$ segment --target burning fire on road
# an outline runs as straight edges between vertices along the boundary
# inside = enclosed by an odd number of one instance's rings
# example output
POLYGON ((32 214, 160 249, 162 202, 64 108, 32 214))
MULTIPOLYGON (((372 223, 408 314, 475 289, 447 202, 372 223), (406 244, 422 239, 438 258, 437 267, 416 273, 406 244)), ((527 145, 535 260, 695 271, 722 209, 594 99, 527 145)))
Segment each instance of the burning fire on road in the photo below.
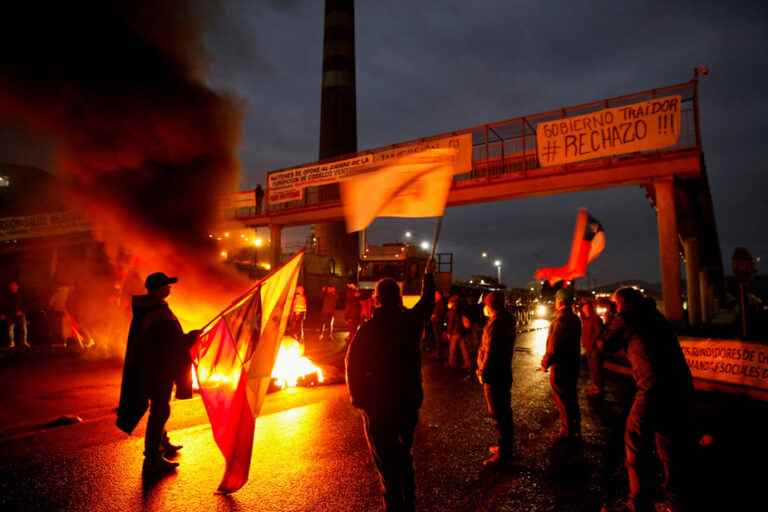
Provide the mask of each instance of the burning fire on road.
POLYGON ((313 362, 303 355, 304 351, 304 346, 294 339, 289 337, 284 337, 275 362, 272 373, 272 377, 274 385, 279 388, 294 387, 298 385, 310 386, 324 383, 324 377, 322 369, 312 363, 313 362))
MULTIPOLYGON (((273 390, 277 390, 300 386, 305 386, 309 387, 325 383, 325 376, 322 369, 304 355, 304 346, 292 337, 284 336, 271 374, 273 390)), ((208 376, 206 368, 200 368, 201 378, 206 382, 235 387, 240 378, 240 374, 230 375, 216 373, 208 376)), ((192 381, 194 390, 199 392, 200 386, 194 368, 192 368, 192 381)))

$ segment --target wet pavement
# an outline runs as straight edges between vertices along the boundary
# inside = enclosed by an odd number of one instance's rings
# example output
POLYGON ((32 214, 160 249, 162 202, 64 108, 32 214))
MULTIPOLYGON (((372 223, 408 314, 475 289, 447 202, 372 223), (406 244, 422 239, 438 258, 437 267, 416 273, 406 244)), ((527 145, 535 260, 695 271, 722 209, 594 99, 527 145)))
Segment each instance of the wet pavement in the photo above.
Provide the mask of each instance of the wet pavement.
MULTIPOLYGON (((291 389, 269 394, 257 424, 249 483, 232 496, 214 495, 224 468, 199 398, 173 403, 169 430, 173 441, 183 444, 178 473, 156 480, 142 479, 143 422, 132 437, 116 430, 111 409, 116 403, 120 369, 115 363, 60 359, 53 362, 29 362, 14 369, 5 364, 0 369, 0 384, 6 392, 0 399, 0 510, 78 510, 348 511, 381 511, 377 478, 365 444, 358 414, 351 408, 343 384, 291 389), (55 428, 39 427, 53 417, 68 413, 80 413, 83 423, 55 428), (18 372, 23 368, 33 368, 22 375, 18 372)), ((518 461, 509 471, 498 473, 483 470, 480 463, 494 438, 477 383, 458 370, 446 368, 425 354, 425 396, 414 448, 418 490, 418 509, 428 511, 599 511, 602 501, 623 495, 626 484, 622 465, 621 420, 631 395, 631 384, 625 377, 610 377, 606 397, 601 401, 580 396, 583 421, 583 443, 566 445, 555 442, 558 426, 547 375, 536 370, 545 344, 546 329, 526 333, 518 339, 514 363, 513 405, 516 426, 518 461)), ((691 423, 692 441, 705 433, 712 434, 715 442, 706 448, 692 443, 686 453, 690 510, 758 510, 763 502, 760 487, 767 455, 764 423, 768 404, 718 394, 696 394, 691 423)), ((310 353, 325 366, 337 365, 344 346, 338 342, 310 345, 310 353)))

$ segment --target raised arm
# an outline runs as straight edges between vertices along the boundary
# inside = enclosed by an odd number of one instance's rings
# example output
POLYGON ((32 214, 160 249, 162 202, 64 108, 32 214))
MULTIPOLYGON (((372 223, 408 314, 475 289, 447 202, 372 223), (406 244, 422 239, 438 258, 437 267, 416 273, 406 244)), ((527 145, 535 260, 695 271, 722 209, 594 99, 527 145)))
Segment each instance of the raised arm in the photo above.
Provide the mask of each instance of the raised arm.
POLYGON ((433 260, 429 260, 427 264, 426 271, 423 282, 421 297, 415 306, 411 310, 417 315, 425 320, 429 319, 434 309, 435 299, 435 291, 434 270, 435 266, 433 260))

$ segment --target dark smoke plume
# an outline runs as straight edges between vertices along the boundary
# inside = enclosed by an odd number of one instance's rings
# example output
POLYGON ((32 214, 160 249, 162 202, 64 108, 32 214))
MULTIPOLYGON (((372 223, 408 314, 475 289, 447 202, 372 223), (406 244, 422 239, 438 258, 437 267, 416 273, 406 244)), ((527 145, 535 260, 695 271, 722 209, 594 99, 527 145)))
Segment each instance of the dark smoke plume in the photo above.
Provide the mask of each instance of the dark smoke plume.
POLYGON ((239 136, 240 114, 234 100, 210 90, 203 82, 200 31, 209 3, 184 1, 22 1, 16 6, 3 5, 3 27, 0 31, 0 117, 23 122, 31 129, 54 139, 57 172, 69 185, 73 207, 83 208, 106 241, 120 243, 144 262, 143 271, 158 269, 197 281, 212 280, 214 248, 207 242, 218 196, 234 191, 239 177, 235 151, 239 136))

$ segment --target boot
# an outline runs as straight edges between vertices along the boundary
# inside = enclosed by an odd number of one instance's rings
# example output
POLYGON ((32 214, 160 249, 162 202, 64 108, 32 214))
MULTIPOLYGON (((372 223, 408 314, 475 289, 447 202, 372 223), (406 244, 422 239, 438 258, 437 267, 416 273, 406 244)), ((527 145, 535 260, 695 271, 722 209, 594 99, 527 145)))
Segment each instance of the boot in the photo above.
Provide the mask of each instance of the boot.
POLYGON ((162 455, 166 457, 175 455, 179 450, 183 448, 183 445, 176 445, 170 442, 170 440, 166 434, 161 441, 160 448, 162 455))
POLYGON ((156 455, 145 457, 143 468, 144 473, 166 473, 174 471, 179 465, 179 463, 171 461, 165 458, 160 454, 156 454, 156 455))

